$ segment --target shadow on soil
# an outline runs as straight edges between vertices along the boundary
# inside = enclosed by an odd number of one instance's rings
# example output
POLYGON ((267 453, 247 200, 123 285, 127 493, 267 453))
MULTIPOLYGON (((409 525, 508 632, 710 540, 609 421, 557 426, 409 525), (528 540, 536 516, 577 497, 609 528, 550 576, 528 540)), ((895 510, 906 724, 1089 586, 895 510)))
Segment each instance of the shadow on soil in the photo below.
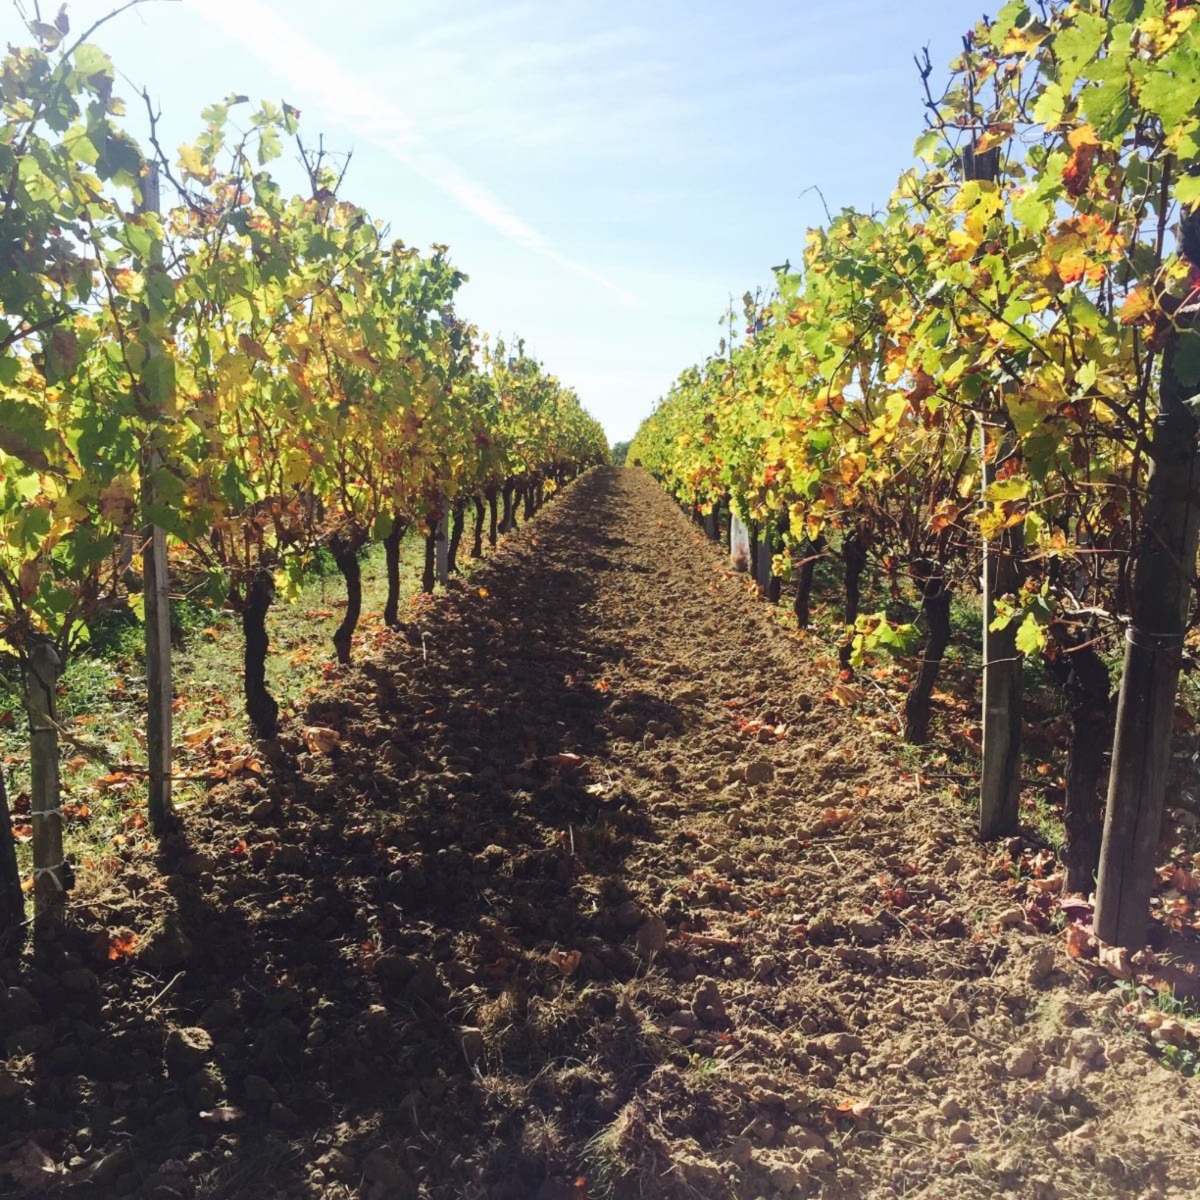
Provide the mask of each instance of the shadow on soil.
MULTIPOLYGON (((163 848, 159 874, 127 872, 115 884, 130 893, 87 912, 89 931, 47 970, 24 971, 21 982, 34 1006, 6 1048, 33 1056, 35 1082, 29 1094, 0 1102, 4 1129, 30 1131, 57 1162, 76 1162, 62 1193, 183 1197, 407 1195, 517 1197, 555 1194, 552 1177, 572 1164, 552 1161, 557 1113, 575 1126, 602 1128, 657 1060, 628 1022, 618 986, 638 971, 632 936, 639 919, 622 876, 631 839, 651 836, 632 801, 606 779, 602 763, 612 721, 604 678, 625 648, 597 634, 588 610, 623 538, 609 534, 613 475, 599 470, 575 484, 509 548, 428 609, 372 662, 343 674, 313 703, 306 722, 337 731, 341 744, 329 754, 312 753, 297 728, 285 731, 270 778, 241 777, 163 848), (112 965, 105 954, 115 919, 139 929, 138 952, 112 965), (595 1053, 609 1064, 607 1074, 586 1069, 595 1053)), ((637 722, 680 723, 674 708, 633 696, 620 709, 637 722)))

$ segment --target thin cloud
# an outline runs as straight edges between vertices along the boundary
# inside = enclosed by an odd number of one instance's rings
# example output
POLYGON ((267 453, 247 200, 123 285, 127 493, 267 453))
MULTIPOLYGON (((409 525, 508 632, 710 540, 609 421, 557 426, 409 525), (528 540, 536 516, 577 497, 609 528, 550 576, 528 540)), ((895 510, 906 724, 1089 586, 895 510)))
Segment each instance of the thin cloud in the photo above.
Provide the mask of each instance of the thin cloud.
POLYGON ((300 86, 334 116, 451 197, 457 205, 497 232, 501 237, 606 290, 628 307, 645 308, 642 299, 592 268, 555 249, 547 238, 443 155, 431 150, 408 114, 371 87, 358 80, 333 57, 287 24, 276 11, 260 0, 184 0, 189 9, 238 42, 282 76, 300 86))

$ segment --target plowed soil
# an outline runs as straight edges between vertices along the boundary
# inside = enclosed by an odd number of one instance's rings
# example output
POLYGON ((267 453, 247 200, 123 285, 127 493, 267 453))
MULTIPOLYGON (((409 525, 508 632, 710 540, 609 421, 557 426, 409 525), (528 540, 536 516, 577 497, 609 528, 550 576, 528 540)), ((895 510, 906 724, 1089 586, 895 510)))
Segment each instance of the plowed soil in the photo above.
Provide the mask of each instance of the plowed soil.
POLYGON ((185 834, 84 898, 85 939, 49 966, 20 968, 0 1015, 9 1059, 0 1080, 0 1194, 255 1198, 577 1200, 593 1197, 1063 1198, 1194 1197, 1200 1193, 1200 1084, 1166 1067, 1122 1013, 1129 996, 1065 954, 1063 934, 1036 929, 1037 881, 1012 877, 1004 850, 975 843, 969 809, 931 792, 891 738, 828 694, 832 681, 644 473, 603 469, 579 479, 475 572, 332 680, 261 778, 240 776, 189 817, 185 834))

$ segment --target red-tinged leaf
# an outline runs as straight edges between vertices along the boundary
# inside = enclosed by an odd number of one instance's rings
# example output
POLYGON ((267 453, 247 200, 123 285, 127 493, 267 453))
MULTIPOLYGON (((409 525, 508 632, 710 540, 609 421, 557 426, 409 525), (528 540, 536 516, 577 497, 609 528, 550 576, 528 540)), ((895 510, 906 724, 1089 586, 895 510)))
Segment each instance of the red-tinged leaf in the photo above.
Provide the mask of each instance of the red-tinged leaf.
POLYGON ((109 935, 107 947, 107 957, 109 961, 118 961, 132 954, 138 943, 138 936, 131 931, 121 930, 109 935))
POLYGON ((1200 875, 1189 871, 1179 865, 1166 865, 1158 871, 1158 877, 1169 887, 1189 896, 1200 895, 1200 875))
POLYGON ((821 819, 822 823, 828 826, 838 826, 843 824, 850 820, 854 815, 853 810, 846 808, 827 808, 822 812, 821 819))
POLYGON ((1069 921, 1076 922, 1085 921, 1090 923, 1093 913, 1093 908, 1090 902, 1083 897, 1069 895, 1059 898, 1058 907, 1067 917, 1069 921))
POLYGON ((232 857, 244 857, 247 853, 247 845, 244 839, 238 839, 232 845, 229 852, 232 857))
POLYGON ((1088 958, 1093 957, 1095 950, 1095 940, 1088 928, 1080 924, 1073 924, 1068 927, 1066 935, 1066 947, 1068 955, 1075 958, 1088 958))
POLYGON ((578 949, 566 950, 560 950, 556 948, 548 952, 547 957, 551 964, 564 976, 569 975, 579 966, 582 960, 582 954, 578 949))
POLYGON ((269 355, 262 345, 246 333, 241 333, 238 339, 239 348, 249 357, 261 362, 269 364, 271 360, 269 355))

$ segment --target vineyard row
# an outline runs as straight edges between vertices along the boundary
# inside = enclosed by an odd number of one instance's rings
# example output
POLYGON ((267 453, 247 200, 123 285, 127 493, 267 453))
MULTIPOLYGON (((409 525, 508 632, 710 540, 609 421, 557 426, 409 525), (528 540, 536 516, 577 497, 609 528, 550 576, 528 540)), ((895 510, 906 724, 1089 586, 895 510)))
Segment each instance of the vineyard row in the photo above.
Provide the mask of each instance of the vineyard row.
POLYGON ((1066 888, 1096 895, 1095 930, 1103 941, 1140 947, 1146 934, 1179 674, 1193 615, 1200 508, 1196 401, 1200 388, 1200 13, 1194 0, 1013 0, 969 32, 942 88, 927 56, 918 62, 928 116, 915 156, 882 212, 841 211, 808 234, 802 265, 779 267, 773 295, 744 297, 745 335, 735 338, 733 313, 717 354, 684 372, 639 431, 628 452, 688 507, 730 510, 774 556, 773 575, 796 580, 796 616, 806 624, 815 563, 840 559, 845 585, 843 672, 866 650, 918 655, 904 714, 907 740, 926 740, 933 692, 951 635, 951 596, 983 589, 983 740, 980 832, 988 839, 1017 832, 1021 751, 1021 658, 1039 655, 1064 686, 1073 724, 1066 798, 1066 888), (878 571, 894 600, 906 593, 922 614, 915 624, 859 611, 866 570, 878 571), (1124 654, 1119 697, 1113 703, 1107 658, 1124 654), (1112 745, 1107 808, 1098 795, 1104 757, 1112 745))

